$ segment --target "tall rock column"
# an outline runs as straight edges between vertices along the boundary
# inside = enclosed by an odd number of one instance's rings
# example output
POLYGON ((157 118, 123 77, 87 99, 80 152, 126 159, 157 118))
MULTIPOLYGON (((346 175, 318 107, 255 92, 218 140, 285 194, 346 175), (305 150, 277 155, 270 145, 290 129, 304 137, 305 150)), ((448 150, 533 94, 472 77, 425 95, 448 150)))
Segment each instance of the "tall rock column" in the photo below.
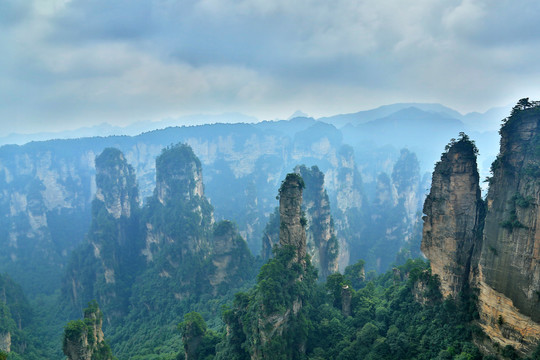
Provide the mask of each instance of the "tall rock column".
POLYGON ((331 215, 329 198, 324 187, 324 174, 315 165, 309 169, 302 165, 295 168, 295 172, 301 175, 305 183, 306 188, 303 194, 303 207, 307 220, 307 251, 311 258, 312 264, 318 269, 320 278, 325 280, 328 275, 338 271, 338 241, 335 233, 333 220, 331 215))
POLYGON ((84 311, 84 320, 77 320, 71 321, 64 327, 63 352, 67 356, 67 360, 90 360, 94 359, 113 360, 111 349, 105 340, 103 331, 102 330, 103 316, 96 302, 92 302, 84 311))
POLYGON ((474 247, 478 245, 483 223, 484 207, 479 186, 479 175, 477 169, 476 157, 477 149, 465 134, 461 134, 461 138, 451 143, 437 164, 433 173, 431 190, 424 203, 424 215, 423 237, 421 247, 422 251, 430 261, 432 273, 439 275, 441 283, 441 291, 444 297, 456 297, 464 288, 467 283, 474 247))
POLYGON ((487 211, 481 249, 478 260, 478 266, 473 273, 476 287, 480 290, 479 296, 480 324, 485 332, 494 340, 502 345, 512 345, 522 352, 526 352, 540 340, 540 212, 538 208, 540 201, 540 102, 531 102, 523 98, 514 108, 510 117, 506 119, 500 131, 501 137, 500 153, 492 165, 492 175, 487 200, 487 211))
POLYGON ((138 230, 139 226, 139 204, 138 189, 133 168, 127 162, 122 152, 114 148, 107 148, 95 159, 96 169, 96 196, 92 204, 92 221, 87 236, 87 241, 72 253, 70 262, 62 286, 63 295, 77 310, 81 310, 84 304, 96 298, 108 313, 107 321, 124 316, 128 310, 127 300, 130 295, 130 287, 141 262, 138 230))
POLYGON ((295 250, 296 254, 294 260, 298 262, 303 262, 306 255, 306 234, 305 229, 307 224, 307 220, 302 211, 302 193, 305 186, 303 179, 300 175, 293 173, 288 173, 279 190, 280 205, 279 209, 280 215, 280 229, 279 240, 281 246, 292 246, 295 250))

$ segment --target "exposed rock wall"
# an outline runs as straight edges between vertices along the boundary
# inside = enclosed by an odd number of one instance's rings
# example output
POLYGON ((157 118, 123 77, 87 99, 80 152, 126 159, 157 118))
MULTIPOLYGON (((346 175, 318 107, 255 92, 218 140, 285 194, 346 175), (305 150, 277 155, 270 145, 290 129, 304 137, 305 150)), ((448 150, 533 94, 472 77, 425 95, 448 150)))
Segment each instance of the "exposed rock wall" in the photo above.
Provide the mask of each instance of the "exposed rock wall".
POLYGON ((7 332, 0 332, 0 351, 2 351, 8 353, 11 351, 11 334, 8 330, 7 332))
POLYGON ((342 145, 337 154, 338 164, 336 171, 329 171, 328 182, 333 193, 332 201, 332 205, 335 215, 335 226, 337 233, 339 247, 338 266, 340 271, 344 271, 345 267, 350 264, 351 256, 350 250, 351 246, 350 242, 355 242, 359 239, 350 236, 350 234, 359 234, 362 228, 362 223, 359 219, 365 206, 364 196, 362 188, 362 178, 356 164, 354 150, 351 146, 342 145))
POLYGON ((127 164, 124 154, 119 150, 114 148, 106 148, 96 159, 96 181, 97 189, 95 197, 99 201, 103 202, 108 212, 116 219, 123 217, 129 218, 131 216, 132 208, 137 207, 139 202, 138 189, 135 178, 135 173, 131 165, 127 164))
POLYGON ((97 299, 107 311, 108 319, 125 315, 127 311, 126 292, 134 274, 130 273, 126 268, 137 267, 140 261, 138 226, 139 203, 138 189, 133 168, 128 164, 122 152, 114 148, 106 148, 96 159, 96 181, 97 187, 96 196, 93 202, 92 221, 87 237, 87 242, 72 255, 72 260, 69 264, 63 284, 63 296, 70 299, 70 303, 80 310, 90 300, 97 299))
POLYGON ((163 150, 161 154, 156 160, 156 192, 158 200, 165 206, 167 202, 181 199, 188 201, 194 198, 195 196, 202 197, 204 193, 202 174, 202 169, 200 161, 194 154, 190 147, 184 144, 179 144, 163 150))
POLYGON ((475 286, 480 289, 479 301, 482 327, 492 338, 503 344, 510 344, 524 352, 540 339, 540 213, 538 209, 540 200, 540 107, 523 98, 514 109, 512 114, 501 128, 501 152, 492 166, 493 175, 490 180, 490 186, 487 198, 487 211, 481 249, 477 256, 478 265, 472 275, 475 286))
POLYGON ((287 175, 281 186, 279 191, 280 205, 279 209, 280 213, 280 231, 279 240, 281 246, 290 246, 296 250, 295 261, 299 262, 303 262, 306 255, 306 230, 307 220, 302 211, 302 194, 305 187, 303 179, 295 173, 292 173, 287 175))
POLYGON ((250 276, 254 262, 253 258, 244 239, 240 236, 236 227, 232 222, 224 220, 217 224, 213 233, 211 247, 211 260, 214 267, 214 271, 209 276, 210 285, 212 286, 214 295, 225 292, 237 285, 250 276))
POLYGON ((78 320, 69 322, 65 328, 64 332, 63 349, 64 354, 67 356, 67 360, 91 360, 97 358, 104 360, 112 360, 113 358, 109 347, 105 341, 102 329, 103 321, 103 316, 95 301, 84 311, 84 320, 78 320))
POLYGON ((306 231, 307 241, 307 251, 311 258, 312 263, 319 271, 319 278, 324 280, 330 274, 338 271, 338 241, 335 233, 333 220, 331 215, 329 199, 324 186, 324 175, 315 165, 309 169, 304 166, 299 166, 294 169, 303 179, 306 187, 303 193, 303 210, 307 220, 307 227, 306 231))
POLYGON ((484 210, 479 195, 476 165, 470 143, 464 142, 465 134, 458 142, 454 141, 435 168, 431 192, 424 205, 424 227, 422 249, 431 262, 432 272, 440 275, 442 294, 454 296, 467 285, 478 290, 479 324, 490 339, 503 346, 511 345, 523 354, 527 353, 540 341, 540 213, 538 209, 540 200, 540 102, 531 102, 522 98, 514 108, 510 117, 504 120, 501 130, 500 153, 492 165, 492 176, 484 210))
POLYGON ((155 253, 160 251, 167 243, 175 243, 180 252, 181 257, 189 253, 191 254, 209 251, 208 232, 214 221, 213 218, 212 207, 204 195, 204 188, 202 180, 202 170, 200 161, 189 146, 184 144, 177 144, 163 150, 160 156, 156 157, 156 186, 154 194, 145 210, 149 215, 150 220, 146 225, 146 243, 142 252, 148 262, 152 261, 155 253), (151 216, 159 212, 160 216, 151 216))
POLYGON ((441 291, 444 296, 457 297, 467 284, 474 247, 479 245, 479 235, 483 227, 484 207, 479 182, 476 159, 476 146, 465 137, 451 145, 438 162, 433 173, 431 190, 424 203, 424 223, 421 250, 430 260, 432 273, 439 275, 441 283, 441 291))

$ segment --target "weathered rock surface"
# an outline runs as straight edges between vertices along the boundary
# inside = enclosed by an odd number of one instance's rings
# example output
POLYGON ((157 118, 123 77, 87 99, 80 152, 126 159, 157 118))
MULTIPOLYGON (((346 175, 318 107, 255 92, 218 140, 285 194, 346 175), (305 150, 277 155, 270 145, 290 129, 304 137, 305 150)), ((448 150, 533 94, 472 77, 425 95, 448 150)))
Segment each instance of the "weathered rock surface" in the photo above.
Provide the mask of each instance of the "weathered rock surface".
POLYGON ((2 351, 8 353, 11 351, 11 334, 8 330, 7 332, 0 332, 0 351, 2 351))
POLYGON ((144 210, 153 214, 160 213, 160 216, 149 216, 151 220, 146 225, 146 243, 142 252, 148 261, 152 261, 154 254, 158 252, 168 243, 175 243, 180 253, 180 258, 187 254, 198 253, 209 250, 209 243, 207 235, 213 222, 213 209, 209 202, 204 195, 201 163, 187 144, 177 144, 163 150, 160 156, 156 157, 156 186, 153 197, 149 200, 149 206, 144 210))
POLYGON ((114 148, 106 148, 96 159, 96 181, 97 187, 96 196, 93 202, 92 221, 87 237, 87 242, 80 248, 74 251, 63 284, 63 295, 71 300, 68 302, 80 310, 92 299, 97 299, 107 311, 109 321, 111 317, 119 317, 127 313, 126 290, 126 284, 130 284, 132 275, 126 269, 136 265, 140 262, 138 229, 138 220, 139 206, 138 189, 133 168, 127 162, 122 152, 114 148))
MULTIPOLYGON (((442 157, 433 174, 432 190, 425 203, 424 209, 425 217, 422 250, 431 261, 432 272, 440 275, 443 295, 454 295, 466 286, 478 289, 479 324, 492 341, 504 346, 511 345, 523 354, 527 353, 540 341, 540 213, 538 209, 540 200, 540 102, 530 102, 526 99, 521 99, 501 127, 501 146, 499 155, 492 165, 492 176, 484 210, 480 199, 475 159, 469 145, 462 139, 454 143, 442 157), (470 149, 464 153, 464 145, 470 149)), ((490 346, 481 346, 489 351, 490 346)))
POLYGON ((358 239, 349 235, 353 233, 359 234, 362 228, 362 223, 359 219, 365 206, 364 195, 362 191, 362 178, 356 164, 354 150, 351 146, 342 145, 337 154, 338 165, 335 170, 327 172, 326 177, 330 189, 333 194, 332 198, 332 205, 334 209, 335 217, 335 225, 339 245, 338 266, 340 271, 344 271, 345 267, 350 264, 351 257, 350 248, 350 243, 358 241, 358 239))
POLYGON ((217 224, 213 234, 211 246, 211 260, 215 270, 209 276, 209 280, 214 294, 223 293, 227 290, 237 285, 249 277, 251 272, 254 261, 245 241, 239 234, 237 228, 232 222, 224 220, 217 224))
POLYGON ((64 332, 63 351, 68 360, 91 360, 99 356, 99 359, 108 360, 112 360, 113 358, 109 347, 106 343, 102 329, 103 321, 103 316, 95 301, 84 312, 84 320, 71 321, 65 328, 64 332))
POLYGON ((95 197, 99 201, 103 202, 108 212, 116 219, 123 217, 130 218, 133 207, 138 207, 139 200, 138 189, 135 178, 135 173, 131 165, 127 164, 124 154, 119 150, 115 148, 106 148, 96 159, 96 181, 97 189, 95 197))
POLYGON ((299 166, 294 169, 303 179, 305 184, 305 189, 303 193, 303 203, 302 207, 307 220, 306 237, 307 235, 307 252, 311 257, 312 264, 318 269, 319 274, 319 278, 324 280, 330 274, 338 271, 338 241, 336 236, 330 208, 329 198, 324 187, 324 175, 315 165, 309 169, 304 166, 299 166))
POLYGON ((487 198, 487 211, 481 249, 477 257, 478 266, 472 274, 474 285, 480 289, 479 301, 480 305, 481 325, 486 333, 493 339, 503 344, 510 344, 522 351, 526 351, 540 339, 540 213, 538 207, 540 203, 540 184, 538 180, 540 173, 540 108, 538 103, 529 103, 527 99, 522 99, 501 128, 501 143, 500 154, 492 166, 493 173, 487 198))
POLYGON ((279 236, 280 246, 290 246, 295 250, 296 254, 294 260, 298 262, 304 262, 307 251, 306 244, 306 230, 307 220, 302 211, 302 195, 305 185, 302 177, 294 173, 290 173, 286 177, 281 186, 279 191, 280 205, 279 209, 280 215, 280 234, 279 236))
POLYGON ((424 215, 423 237, 421 247, 422 252, 430 259, 432 273, 439 275, 441 283, 441 291, 444 296, 457 297, 467 284, 474 247, 479 245, 479 235, 483 227, 484 206, 479 185, 479 177, 476 161, 476 146, 465 137, 451 145, 438 162, 433 173, 431 190, 424 203, 424 215))

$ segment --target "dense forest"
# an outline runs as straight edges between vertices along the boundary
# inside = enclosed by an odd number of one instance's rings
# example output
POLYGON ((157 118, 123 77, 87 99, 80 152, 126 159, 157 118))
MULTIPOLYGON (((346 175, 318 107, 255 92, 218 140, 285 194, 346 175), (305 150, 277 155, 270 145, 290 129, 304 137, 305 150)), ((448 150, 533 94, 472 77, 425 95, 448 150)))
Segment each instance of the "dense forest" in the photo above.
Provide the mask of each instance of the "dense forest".
MULTIPOLYGON (((256 156, 254 172, 240 178, 233 171, 246 171, 244 164, 231 165, 240 148, 229 159, 218 159, 209 167, 189 144, 179 142, 160 148, 151 171, 122 150, 131 148, 130 138, 119 139, 123 146, 99 146, 90 139, 93 157, 81 150, 76 155, 94 163, 82 173, 55 148, 65 149, 66 143, 45 143, 47 150, 39 149, 40 162, 51 165, 46 172, 28 155, 42 144, 0 149, 0 158, 12 158, 3 169, 0 209, 15 216, 3 216, 0 242, 5 247, 0 284, 0 359, 91 359, 95 360, 250 359, 540 359, 540 348, 530 346, 536 335, 535 285, 517 272, 511 274, 518 284, 534 295, 526 297, 515 291, 517 315, 509 316, 494 306, 487 290, 497 291, 506 279, 499 275, 489 278, 480 269, 513 260, 513 250, 505 245, 509 236, 527 252, 535 215, 538 156, 538 103, 522 99, 501 127, 501 153, 493 164, 487 201, 482 199, 476 162, 478 148, 464 132, 449 142, 434 170, 432 190, 424 207, 424 240, 419 210, 427 180, 422 174, 418 155, 405 148, 382 156, 384 171, 361 168, 355 162, 358 149, 342 143, 342 135, 332 126, 307 119, 278 126, 299 127, 287 154, 304 154, 314 165, 294 164, 286 175, 269 170, 275 159, 256 156), (324 143, 333 157, 335 161, 326 163, 308 151, 324 143), (514 318, 522 313, 533 318, 529 332, 520 333, 514 318), (503 240, 493 244, 481 236, 485 217, 488 230, 503 240), (33 169, 16 183, 5 180, 17 173, 25 173, 26 165, 33 169), (203 179, 203 172, 210 167, 210 190, 203 179), (474 211, 479 222, 469 225, 469 211, 474 211), (486 317, 486 305, 493 306, 494 319, 486 317), (443 242, 462 237, 467 245, 443 242), (490 213, 489 203, 500 206, 502 211, 490 213), (69 236, 83 236, 79 243, 69 243, 69 236), (502 333, 501 341, 493 341, 494 331, 502 333), (421 257, 421 240, 428 259, 421 257), (257 234, 259 245, 252 245, 257 234), (522 149, 510 154, 507 149, 522 149), (148 183, 149 173, 156 177, 148 183)), ((249 143, 251 129, 239 125, 241 137, 249 143)), ((277 132, 278 124, 260 124, 257 131, 267 128, 277 132)), ((108 139, 109 145, 116 145, 118 139, 108 139)))

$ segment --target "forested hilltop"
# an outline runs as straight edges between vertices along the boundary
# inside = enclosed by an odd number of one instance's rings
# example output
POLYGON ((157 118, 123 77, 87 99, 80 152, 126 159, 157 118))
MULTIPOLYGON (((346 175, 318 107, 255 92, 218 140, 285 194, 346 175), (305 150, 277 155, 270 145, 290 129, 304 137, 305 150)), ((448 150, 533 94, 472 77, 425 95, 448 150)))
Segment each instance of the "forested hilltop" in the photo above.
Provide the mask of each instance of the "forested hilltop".
MULTIPOLYGON (((155 131, 136 138, 120 137, 45 142, 4 148, 2 196, 5 211, 1 254, 6 273, 0 277, 0 359, 152 359, 539 359, 538 287, 537 188, 539 104, 522 98, 501 126, 501 152, 493 164, 487 199, 482 199, 477 161, 478 147, 465 132, 449 142, 433 171, 429 196, 424 200, 422 187, 429 182, 414 151, 391 149, 367 170, 359 167, 359 148, 343 144, 340 129, 308 119, 258 125, 235 125, 239 129, 257 129, 237 142, 225 142, 229 125, 217 125, 216 142, 202 146, 208 150, 215 144, 230 158, 221 162, 241 166, 218 169, 201 148, 177 140, 145 154, 157 153, 152 164, 133 161, 133 139, 156 136, 155 131), (264 215, 238 224, 238 212, 218 210, 218 206, 234 208, 238 194, 258 193, 247 208, 255 209, 265 196, 264 215), (289 159, 272 171, 272 156, 262 158, 254 149, 288 137, 279 130, 296 129, 291 146, 280 147, 282 157, 289 159), (249 227, 261 220, 258 238, 260 253, 248 242, 249 227), (209 196, 208 176, 220 190, 218 198, 209 196), (74 144, 84 145, 71 156, 67 150, 74 144), (240 157, 253 149, 251 164, 240 157), (232 170, 252 169, 243 175, 233 174, 232 170), (237 188, 249 178, 253 187, 237 188), (43 254, 42 261, 29 261, 37 254, 43 254), (423 203, 423 225, 417 208, 423 203), (40 284, 49 277, 57 283, 40 284), (420 247, 429 261, 421 259, 420 247), (79 233, 79 241, 68 240, 79 233)), ((201 127, 169 129, 177 134, 201 131, 201 127)))

